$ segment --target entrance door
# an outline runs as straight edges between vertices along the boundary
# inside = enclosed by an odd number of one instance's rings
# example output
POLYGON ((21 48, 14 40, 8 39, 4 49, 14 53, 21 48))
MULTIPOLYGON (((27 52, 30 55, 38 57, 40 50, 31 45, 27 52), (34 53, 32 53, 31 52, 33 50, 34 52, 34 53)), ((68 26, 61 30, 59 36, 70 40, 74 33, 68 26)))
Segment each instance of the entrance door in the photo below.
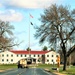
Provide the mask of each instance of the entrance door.
POLYGON ((27 59, 27 64, 32 64, 32 59, 27 59))
POLYGON ((36 59, 33 59, 33 63, 36 63, 36 59))

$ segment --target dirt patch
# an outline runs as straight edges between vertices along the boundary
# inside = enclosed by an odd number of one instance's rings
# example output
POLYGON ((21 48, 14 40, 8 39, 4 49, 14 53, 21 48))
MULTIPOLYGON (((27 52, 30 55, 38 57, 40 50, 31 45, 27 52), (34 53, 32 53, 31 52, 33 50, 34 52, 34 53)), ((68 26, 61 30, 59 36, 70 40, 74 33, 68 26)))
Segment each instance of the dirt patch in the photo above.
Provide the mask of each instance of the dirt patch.
POLYGON ((0 70, 0 72, 4 72, 4 70, 0 70))
POLYGON ((50 72, 50 70, 48 69, 44 69, 45 71, 50 72))
POLYGON ((0 70, 0 72, 4 72, 8 70, 13 70, 11 69, 7 69, 5 70, 0 70))
POLYGON ((54 72, 54 74, 60 75, 64 75, 66 74, 62 74, 58 72, 54 72))

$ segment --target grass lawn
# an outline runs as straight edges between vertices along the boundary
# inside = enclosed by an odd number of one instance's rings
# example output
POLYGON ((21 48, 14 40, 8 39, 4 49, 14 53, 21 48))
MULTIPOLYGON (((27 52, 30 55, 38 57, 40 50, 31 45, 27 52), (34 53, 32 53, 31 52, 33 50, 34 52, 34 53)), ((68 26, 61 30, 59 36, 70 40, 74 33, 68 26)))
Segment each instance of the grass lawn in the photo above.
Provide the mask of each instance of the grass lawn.
POLYGON ((71 66, 66 68, 68 69, 66 71, 62 71, 62 66, 60 69, 60 73, 65 73, 67 75, 75 75, 75 66, 71 66))
MULTIPOLYGON (((4 64, 0 65, 0 70, 4 70, 13 68, 17 68, 17 65, 15 64, 4 64)), ((36 66, 38 68, 40 68, 47 69, 45 68, 50 69, 54 66, 49 64, 48 65, 46 64, 38 64, 40 65, 36 66)), ((31 66, 31 67, 35 67, 34 66, 35 65, 31 66)))
POLYGON ((36 67, 38 68, 42 68, 45 69, 45 68, 49 69, 53 67, 53 65, 47 64, 40 64, 36 67))
POLYGON ((7 70, 8 69, 17 68, 17 65, 15 64, 4 64, 0 65, 0 70, 7 70))

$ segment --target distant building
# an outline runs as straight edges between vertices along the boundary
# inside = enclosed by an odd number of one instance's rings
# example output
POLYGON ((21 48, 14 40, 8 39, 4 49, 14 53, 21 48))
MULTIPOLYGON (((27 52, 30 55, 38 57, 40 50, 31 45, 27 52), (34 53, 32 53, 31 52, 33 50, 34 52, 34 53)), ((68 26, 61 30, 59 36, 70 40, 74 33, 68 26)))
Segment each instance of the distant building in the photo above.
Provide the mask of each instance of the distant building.
POLYGON ((36 63, 37 64, 41 63, 48 64, 53 64, 53 63, 57 64, 56 59, 57 61, 57 57, 59 54, 53 51, 26 51, 22 50, 24 51, 20 50, 20 51, 15 50, 15 52, 13 49, 12 51, 8 51, 2 52, 0 54, 0 64, 10 64, 17 63, 19 60, 24 59, 31 59, 31 63, 36 63))

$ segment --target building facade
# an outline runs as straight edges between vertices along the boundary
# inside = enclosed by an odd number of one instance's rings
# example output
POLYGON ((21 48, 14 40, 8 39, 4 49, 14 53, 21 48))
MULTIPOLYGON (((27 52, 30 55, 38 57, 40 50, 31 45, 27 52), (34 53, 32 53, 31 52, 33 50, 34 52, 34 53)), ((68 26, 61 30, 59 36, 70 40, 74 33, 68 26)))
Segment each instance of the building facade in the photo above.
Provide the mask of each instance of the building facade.
POLYGON ((53 51, 23 51, 25 50, 21 51, 23 50, 19 51, 13 50, 12 51, 8 51, 2 52, 0 54, 0 64, 13 64, 18 62, 19 60, 24 59, 31 59, 31 63, 36 63, 37 64, 41 63, 48 64, 53 64, 53 63, 57 64, 57 60, 56 62, 57 58, 57 57, 59 54, 53 51))

